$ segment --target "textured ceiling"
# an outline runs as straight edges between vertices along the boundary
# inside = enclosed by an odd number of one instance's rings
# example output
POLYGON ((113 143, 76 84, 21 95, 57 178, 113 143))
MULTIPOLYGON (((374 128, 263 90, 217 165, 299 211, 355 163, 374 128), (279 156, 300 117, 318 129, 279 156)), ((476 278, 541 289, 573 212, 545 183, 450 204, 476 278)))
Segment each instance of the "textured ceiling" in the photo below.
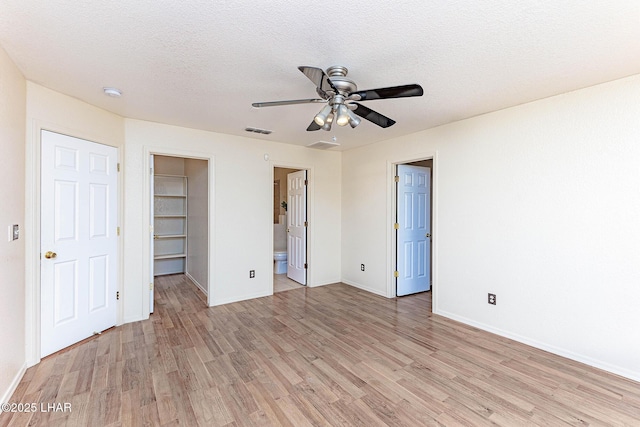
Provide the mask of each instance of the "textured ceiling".
POLYGON ((640 73, 640 0, 481 0, 337 1, 310 2, 305 0, 242 1, 88 0, 0 0, 0 43, 27 79, 123 116, 248 137, 304 145, 336 137, 343 150, 423 130, 438 125, 635 74, 640 73), (284 106, 258 109, 251 107, 252 102, 316 97, 313 84, 296 68, 301 65, 323 68, 343 64, 360 90, 413 83, 421 84, 426 92, 422 97, 368 101, 365 105, 397 121, 393 127, 382 129, 364 120, 356 129, 335 127, 331 132, 305 130, 322 104, 284 106), (101 92, 104 85, 120 88, 124 95, 119 99, 108 98, 101 92), (245 126, 274 130, 270 136, 245 133, 245 126))

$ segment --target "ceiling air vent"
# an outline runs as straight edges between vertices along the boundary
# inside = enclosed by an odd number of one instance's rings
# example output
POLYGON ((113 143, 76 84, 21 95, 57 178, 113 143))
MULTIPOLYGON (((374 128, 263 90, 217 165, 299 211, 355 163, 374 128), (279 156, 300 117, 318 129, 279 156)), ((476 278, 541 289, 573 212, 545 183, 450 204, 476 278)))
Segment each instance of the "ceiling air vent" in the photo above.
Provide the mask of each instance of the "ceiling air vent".
POLYGON ((248 128, 245 128, 245 131, 254 133, 263 134, 267 135, 272 133, 272 130, 263 129, 250 127, 246 127, 248 128))
POLYGON ((334 147, 341 145, 340 144, 336 142, 322 141, 318 141, 311 144, 307 145, 307 147, 317 149, 328 149, 334 147))

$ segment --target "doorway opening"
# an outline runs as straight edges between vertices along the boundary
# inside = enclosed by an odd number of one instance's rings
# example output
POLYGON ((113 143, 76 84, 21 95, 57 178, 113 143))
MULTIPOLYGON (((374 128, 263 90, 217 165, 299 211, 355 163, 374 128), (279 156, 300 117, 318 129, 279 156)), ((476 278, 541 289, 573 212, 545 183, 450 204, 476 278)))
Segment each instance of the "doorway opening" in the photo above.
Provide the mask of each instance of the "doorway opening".
POLYGON ((209 288, 209 160, 158 154, 150 154, 149 158, 151 175, 150 184, 150 251, 149 263, 150 275, 150 313, 154 312, 154 289, 159 278, 162 284, 173 283, 192 287, 202 301, 207 304, 209 288))
POLYGON ((394 260, 395 296, 403 296, 430 291, 432 287, 432 218, 433 192, 432 181, 433 159, 427 159, 395 165, 395 255, 394 260))
POLYGON ((273 248, 274 268, 273 273, 274 293, 306 286, 308 278, 307 273, 307 188, 308 184, 307 171, 303 169, 274 167, 273 180, 273 248))

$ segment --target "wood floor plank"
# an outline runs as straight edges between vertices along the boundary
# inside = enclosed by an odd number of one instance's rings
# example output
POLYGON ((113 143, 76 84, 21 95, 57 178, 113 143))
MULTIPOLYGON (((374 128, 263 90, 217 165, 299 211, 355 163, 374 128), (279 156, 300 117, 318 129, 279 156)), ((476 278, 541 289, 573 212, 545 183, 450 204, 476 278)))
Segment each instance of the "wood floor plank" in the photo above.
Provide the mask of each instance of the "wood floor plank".
POLYGON ((640 384, 635 382, 430 313, 430 292, 389 300, 340 283, 316 288, 299 287, 267 297, 210 308, 205 306, 206 297, 183 275, 156 277, 155 311, 149 320, 115 327, 50 356, 26 371, 10 402, 70 403, 72 412, 0 413, 0 427, 33 425, 38 426, 290 426, 486 426, 640 425, 640 384))

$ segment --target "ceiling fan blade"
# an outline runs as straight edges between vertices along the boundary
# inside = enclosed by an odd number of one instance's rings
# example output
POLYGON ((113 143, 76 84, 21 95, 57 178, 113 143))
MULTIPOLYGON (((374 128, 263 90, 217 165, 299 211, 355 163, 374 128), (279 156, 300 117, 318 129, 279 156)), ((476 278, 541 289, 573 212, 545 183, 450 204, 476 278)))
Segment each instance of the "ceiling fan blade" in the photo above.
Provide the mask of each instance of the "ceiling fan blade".
POLYGON ((361 101, 381 99, 422 96, 423 94, 423 90, 421 86, 417 84, 411 84, 400 86, 390 87, 357 91, 353 92, 349 95, 352 99, 361 101))
POLYGON ((359 116, 379 126, 385 128, 389 127, 396 123, 395 121, 383 115, 360 104, 353 102, 355 103, 351 103, 357 107, 352 111, 359 116))
POLYGON ((309 131, 316 131, 321 129, 321 126, 320 126, 314 121, 313 120, 306 130, 309 131))
POLYGON ((257 108, 262 107, 278 106, 287 105, 298 104, 315 103, 319 103, 326 102, 326 100, 317 98, 318 99, 310 99, 288 100, 279 101, 265 102, 260 102, 252 103, 252 106, 257 108))
POLYGON ((334 93, 338 93, 338 90, 334 86, 328 77, 322 69, 316 67, 300 66, 297 68, 310 79, 322 93, 321 95, 329 91, 333 91, 334 93))

